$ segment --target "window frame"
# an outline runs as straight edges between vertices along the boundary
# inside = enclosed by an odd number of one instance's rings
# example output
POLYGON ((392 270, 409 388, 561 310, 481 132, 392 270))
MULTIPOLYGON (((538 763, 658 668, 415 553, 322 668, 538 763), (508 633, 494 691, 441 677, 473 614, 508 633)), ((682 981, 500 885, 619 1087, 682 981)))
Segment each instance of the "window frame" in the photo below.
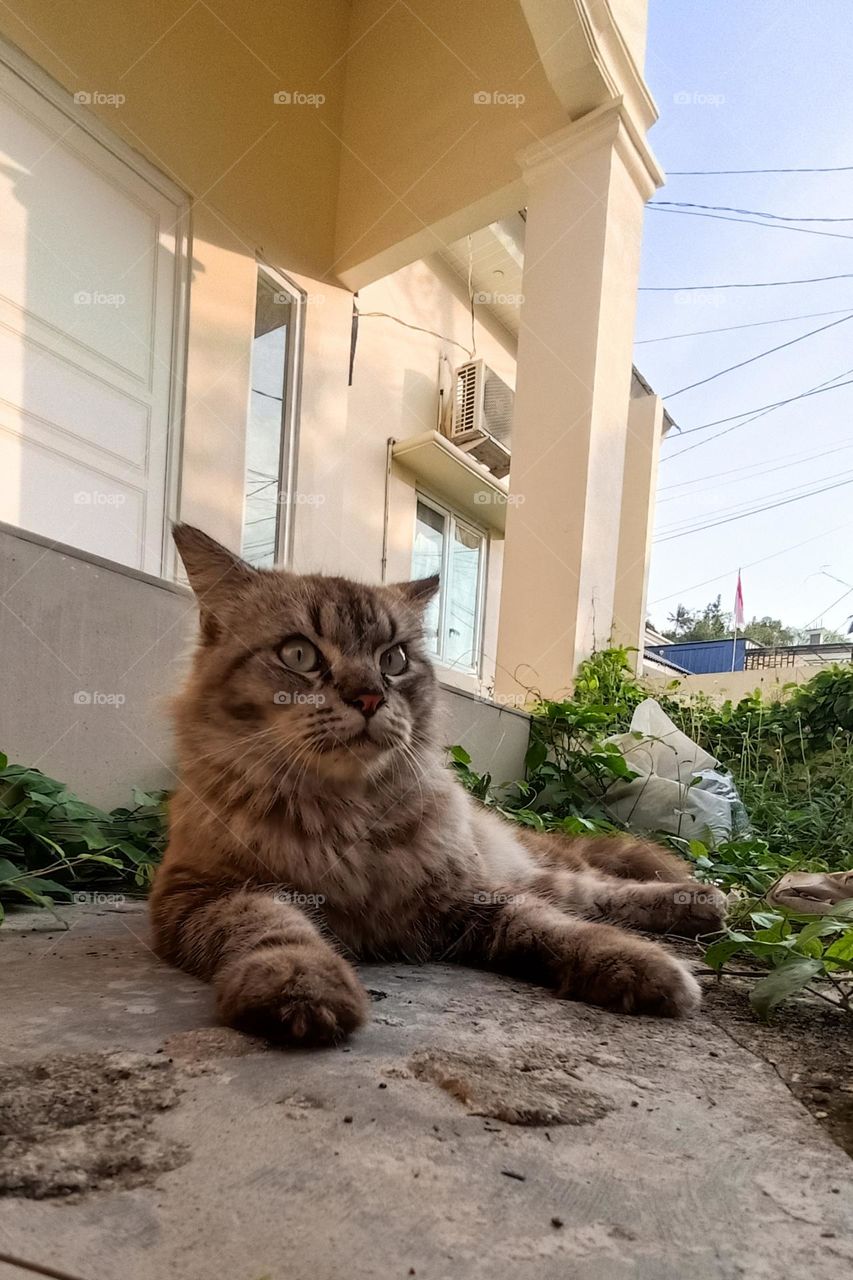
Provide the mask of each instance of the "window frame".
POLYGON ((417 487, 415 494, 414 533, 417 528, 417 507, 422 503, 440 515, 444 521, 442 553, 439 576, 438 652, 427 650, 435 662, 449 672, 479 678, 482 670, 486 588, 490 538, 488 531, 423 489, 417 487), (473 634, 474 662, 469 666, 464 666, 448 661, 446 655, 446 616, 448 595, 450 554, 455 527, 460 527, 480 539, 481 553, 479 563, 473 634))
MULTIPOLYGON (((278 484, 278 515, 273 556, 275 567, 290 568, 292 564, 298 451, 304 343, 304 315, 306 294, 286 275, 258 256, 256 260, 255 304, 261 275, 265 276, 278 292, 287 293, 292 300, 292 321, 288 326, 281 408, 278 484)), ((252 346, 255 340, 253 332, 250 345, 249 382, 246 410, 247 441, 252 399, 252 346)), ((241 530, 245 535, 247 473, 246 460, 244 464, 244 485, 241 530)))

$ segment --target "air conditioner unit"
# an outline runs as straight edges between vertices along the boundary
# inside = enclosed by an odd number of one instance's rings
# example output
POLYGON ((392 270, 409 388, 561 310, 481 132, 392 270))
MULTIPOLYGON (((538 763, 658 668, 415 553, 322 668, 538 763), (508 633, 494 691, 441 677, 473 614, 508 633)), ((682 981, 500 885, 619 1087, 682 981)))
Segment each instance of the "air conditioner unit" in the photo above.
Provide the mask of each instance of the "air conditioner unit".
POLYGON ((484 361, 477 359, 456 368, 453 407, 447 434, 452 443, 470 453, 499 479, 508 473, 510 464, 510 445, 514 399, 514 392, 484 361))

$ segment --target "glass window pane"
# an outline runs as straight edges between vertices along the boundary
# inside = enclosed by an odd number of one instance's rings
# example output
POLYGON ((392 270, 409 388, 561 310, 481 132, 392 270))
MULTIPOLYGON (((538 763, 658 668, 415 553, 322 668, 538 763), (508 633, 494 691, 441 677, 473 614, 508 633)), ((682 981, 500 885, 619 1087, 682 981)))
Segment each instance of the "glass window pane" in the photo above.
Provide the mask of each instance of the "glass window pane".
MULTIPOLYGON (((441 572, 444 542, 445 517, 426 504, 418 501, 412 565, 412 577, 416 579, 428 577, 441 572)), ((438 595, 431 600, 425 615, 425 636, 428 648, 435 654, 440 654, 438 630, 440 610, 438 595)))
POLYGON ((449 666, 469 669, 477 666, 477 623, 482 547, 482 536, 460 525, 455 523, 450 549, 449 581, 447 585, 445 659, 449 666))
POLYGON ((255 326, 251 360, 251 390, 247 430, 243 554, 250 563, 259 567, 270 567, 274 564, 281 507, 280 481, 282 458, 284 410, 289 329, 291 323, 293 300, 267 276, 259 272, 256 303, 255 326))

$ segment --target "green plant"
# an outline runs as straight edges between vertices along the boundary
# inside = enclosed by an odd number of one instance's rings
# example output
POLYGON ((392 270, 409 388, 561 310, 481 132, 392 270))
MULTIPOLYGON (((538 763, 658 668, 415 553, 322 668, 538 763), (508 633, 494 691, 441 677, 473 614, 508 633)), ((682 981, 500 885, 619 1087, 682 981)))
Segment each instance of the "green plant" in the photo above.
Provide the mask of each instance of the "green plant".
POLYGON ((141 890, 149 883, 165 844, 165 797, 160 793, 134 792, 134 806, 106 812, 78 799, 60 782, 34 769, 9 764, 5 756, 0 755, 0 921, 3 917, 3 902, 22 900, 51 909, 56 899, 70 900, 77 892, 131 885, 141 890))
POLYGON ((634 777, 609 736, 627 732, 634 709, 646 696, 655 696, 678 726, 719 760, 732 774, 751 819, 753 834, 712 847, 670 836, 659 837, 694 862, 697 877, 736 892, 726 929, 707 949, 706 959, 713 971, 725 973, 735 957, 756 964, 752 1005, 765 1018, 779 1002, 805 988, 850 1010, 853 996, 853 912, 839 911, 817 919, 769 909, 764 897, 788 870, 833 871, 853 869, 853 666, 822 669, 808 684, 787 689, 784 701, 766 703, 758 693, 717 706, 704 696, 682 701, 669 692, 646 689, 629 670, 625 649, 597 653, 580 667, 571 698, 560 701, 541 700, 533 704, 530 741, 524 780, 496 790, 488 776, 475 773, 466 752, 452 764, 470 791, 511 819, 542 829, 575 833, 618 830, 607 811, 608 792, 614 784, 634 777))

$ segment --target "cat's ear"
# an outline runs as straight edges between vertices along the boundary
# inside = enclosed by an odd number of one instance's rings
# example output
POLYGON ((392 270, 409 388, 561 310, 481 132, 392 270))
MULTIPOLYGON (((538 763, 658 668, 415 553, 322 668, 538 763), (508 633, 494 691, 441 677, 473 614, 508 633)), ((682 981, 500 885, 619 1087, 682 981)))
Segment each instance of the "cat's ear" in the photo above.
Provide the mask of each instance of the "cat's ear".
POLYGON ((440 578, 437 574, 426 578, 395 584, 391 587, 409 603, 420 609, 424 610, 439 589, 440 578))
POLYGON ((173 537, 186 570, 190 585, 199 603, 203 632, 212 639, 216 632, 215 618, 220 608, 232 598, 237 590, 257 577, 257 571, 246 562, 197 528, 187 524, 175 524, 173 528, 173 537))

